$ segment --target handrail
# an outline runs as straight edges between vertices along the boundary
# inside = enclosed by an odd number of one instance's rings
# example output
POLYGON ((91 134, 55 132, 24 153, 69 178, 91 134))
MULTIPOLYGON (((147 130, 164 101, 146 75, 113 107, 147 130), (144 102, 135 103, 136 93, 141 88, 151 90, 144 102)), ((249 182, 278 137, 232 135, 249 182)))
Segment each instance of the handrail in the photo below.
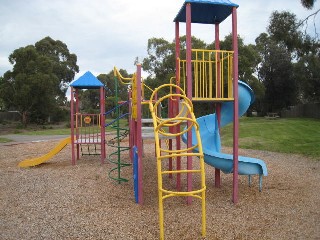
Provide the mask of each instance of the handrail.
POLYGON ((145 87, 152 92, 155 91, 153 89, 143 82, 142 83, 141 87, 142 85, 142 99, 145 99, 145 92, 144 87, 145 87))
POLYGON ((123 84, 128 85, 132 84, 132 82, 135 77, 135 72, 132 77, 123 77, 121 73, 120 73, 116 67, 114 67, 114 77, 115 77, 123 84))
MULTIPOLYGON (((221 50, 192 49, 192 58, 191 62, 193 75, 192 76, 193 80, 192 85, 192 99, 196 101, 222 101, 220 100, 227 101, 233 100, 233 93, 232 89, 233 83, 232 75, 233 61, 233 51, 221 50)), ((186 91, 187 87, 187 83, 186 80, 187 76, 186 71, 186 60, 181 60, 179 57, 178 59, 181 71, 179 76, 182 84, 182 88, 186 91)))
POLYGON ((129 102, 130 101, 126 101, 116 106, 110 110, 104 113, 104 115, 107 115, 111 113, 112 112, 113 112, 122 106, 128 104, 129 102))

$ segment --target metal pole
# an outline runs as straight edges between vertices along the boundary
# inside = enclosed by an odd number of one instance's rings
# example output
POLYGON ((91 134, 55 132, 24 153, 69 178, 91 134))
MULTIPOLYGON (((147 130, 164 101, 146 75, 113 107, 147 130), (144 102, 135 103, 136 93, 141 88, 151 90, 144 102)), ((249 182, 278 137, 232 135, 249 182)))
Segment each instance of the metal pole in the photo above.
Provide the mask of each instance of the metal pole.
MULTIPOLYGON (((217 59, 215 59, 216 61, 217 77, 216 81, 217 81, 216 85, 217 91, 217 96, 215 97, 220 98, 221 96, 221 74, 220 59, 220 55, 218 52, 216 55, 217 59)), ((219 23, 216 23, 215 26, 215 48, 216 50, 220 50, 219 28, 219 23)), ((221 180, 220 173, 221 173, 220 169, 215 168, 215 187, 220 187, 221 185, 221 180)), ((220 133, 221 110, 221 103, 216 103, 216 115, 218 122, 218 127, 220 133)))
MULTIPOLYGON (((180 54, 180 43, 179 28, 179 24, 178 20, 175 24, 175 48, 176 68, 176 85, 180 86, 180 60, 179 62, 180 54)), ((179 192, 181 188, 181 174, 179 173, 177 175, 176 184, 176 188, 179 192)), ((181 149, 181 140, 180 136, 177 136, 176 139, 176 149, 181 149)), ((181 158, 179 155, 176 160, 176 166, 177 170, 180 170, 181 168, 181 158)), ((179 111, 179 100, 181 99, 176 98, 175 115, 176 116, 179 111)), ((181 131, 180 130, 180 124, 177 126, 176 127, 175 132, 181 131)), ((178 95, 180 92, 180 91, 177 87, 176 92, 178 95)))
MULTIPOLYGON (((187 2, 186 7, 186 53, 187 81, 187 96, 191 101, 192 99, 192 68, 191 59, 192 55, 191 34, 191 4, 187 2)), ((192 175, 191 173, 187 173, 187 189, 188 191, 192 191, 192 175)), ((189 149, 192 145, 192 132, 188 130, 187 137, 187 146, 189 149)), ((192 169, 192 157, 188 155, 187 160, 187 169, 190 170, 192 169)), ((190 204, 192 203, 192 199, 191 197, 187 197, 187 203, 190 204)), ((188 127, 189 127, 191 123, 189 122, 187 123, 188 127)))
POLYGON ((75 165, 75 155, 74 138, 74 90, 72 86, 71 88, 71 97, 70 116, 71 132, 71 143, 72 155, 72 159, 71 161, 72 165, 75 165))
POLYGON ((141 100, 142 102, 141 95, 141 64, 137 64, 136 85, 137 83, 137 121, 136 130, 137 134, 136 135, 137 139, 138 157, 138 182, 139 186, 138 190, 139 194, 138 193, 139 204, 143 204, 143 171, 142 152, 143 152, 142 145, 142 124, 141 120, 142 116, 141 100))
POLYGON ((106 156, 105 145, 105 93, 103 85, 101 88, 100 86, 100 120, 101 138, 101 164, 104 164, 105 154, 106 156))
POLYGON ((238 103, 238 49, 237 26, 237 12, 236 7, 233 7, 232 12, 232 44, 234 53, 233 64, 233 81, 234 103, 234 108, 233 131, 233 188, 232 201, 235 203, 239 202, 238 201, 238 148, 239 126, 239 119, 238 112, 239 114, 238 103))

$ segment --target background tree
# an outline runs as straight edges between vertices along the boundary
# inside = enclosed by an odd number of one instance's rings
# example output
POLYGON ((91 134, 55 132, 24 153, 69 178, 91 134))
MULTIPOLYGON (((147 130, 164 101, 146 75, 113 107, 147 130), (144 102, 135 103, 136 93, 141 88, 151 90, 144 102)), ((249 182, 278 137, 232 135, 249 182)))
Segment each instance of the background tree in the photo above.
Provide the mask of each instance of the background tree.
POLYGON ((306 8, 308 9, 312 9, 316 0, 301 0, 302 5, 306 8))
POLYGON ((56 75, 60 82, 59 85, 56 85, 56 97, 60 97, 64 99, 68 87, 70 82, 75 78, 75 74, 79 72, 79 68, 77 64, 77 55, 70 53, 66 44, 59 40, 54 40, 49 37, 45 37, 45 38, 34 44, 37 51, 40 55, 48 57, 51 60, 53 73, 56 75))
MULTIPOLYGON (((114 79, 114 74, 112 69, 108 74, 100 74, 96 77, 105 85, 106 95, 106 107, 105 105, 107 111, 117 106, 118 104, 115 97, 117 93, 118 95, 118 101, 126 101, 128 98, 128 86, 120 83, 114 79), (115 84, 118 84, 118 94, 115 90, 115 84)), ((81 101, 81 105, 82 111, 90 113, 96 113, 100 112, 100 106, 99 108, 100 100, 100 95, 99 90, 95 90, 89 89, 91 90, 85 90, 80 92, 81 101)), ((123 77, 130 77, 126 70, 120 69, 119 71, 123 77)), ((122 113, 128 112, 128 107, 124 105, 121 109, 122 113)))
POLYGON ((260 80, 263 82, 265 89, 265 95, 263 107, 262 111, 264 115, 267 112, 277 112, 284 108, 288 106, 294 105, 296 102, 297 91, 296 82, 294 78, 293 71, 293 65, 291 61, 291 55, 289 51, 282 45, 275 42, 266 34, 262 34, 256 39, 257 47, 260 51, 262 61, 259 67, 258 71, 260 80))
POLYGON ((281 12, 273 11, 270 17, 269 26, 267 27, 267 31, 271 39, 277 43, 281 44, 286 47, 289 52, 298 54, 299 50, 303 44, 303 39, 302 32, 298 28, 299 22, 297 19, 295 14, 285 11, 281 12))
POLYGON ((297 79, 299 79, 299 85, 300 93, 299 97, 302 103, 306 103, 310 102, 312 103, 316 102, 320 102, 320 58, 319 54, 309 54, 302 57, 300 59, 295 65, 294 72, 297 79))
POLYGON ((47 37, 35 44, 35 46, 31 45, 17 49, 9 56, 9 61, 13 66, 13 70, 5 73, 1 82, 0 89, 0 95, 7 109, 11 109, 19 111, 22 116, 22 122, 26 125, 28 121, 28 117, 31 117, 30 121, 41 122, 45 121, 52 112, 56 111, 58 107, 58 103, 65 100, 66 84, 74 78, 75 73, 79 71, 76 64, 77 58, 75 54, 70 54, 67 46, 60 41, 55 41, 47 37))
MULTIPOLYGON (((121 84, 119 81, 114 79, 114 74, 112 69, 108 74, 101 74, 97 77, 101 82, 105 84, 106 88, 106 109, 107 111, 119 105, 119 102, 123 101, 127 101, 128 97, 128 85, 121 84), (116 102, 116 94, 118 95, 118 102, 116 102), (116 83, 118 92, 116 93, 116 83)), ((128 74, 126 70, 122 69, 118 70, 122 76, 126 78, 133 76, 129 74, 128 74)), ((120 108, 120 112, 122 113, 126 113, 129 111, 128 106, 129 105, 125 105, 120 108)))
MULTIPOLYGON (((271 40, 280 47, 286 48, 291 55, 291 61, 294 67, 293 69, 295 82, 298 90, 297 95, 297 99, 302 102, 312 102, 320 99, 319 92, 316 90, 319 85, 319 74, 318 74, 320 66, 317 64, 320 60, 320 43, 318 39, 307 34, 301 30, 303 27, 300 21, 296 18, 295 14, 287 12, 276 12, 278 11, 272 13, 269 26, 267 29, 271 40)), ((292 68, 283 70, 291 72, 292 68)))

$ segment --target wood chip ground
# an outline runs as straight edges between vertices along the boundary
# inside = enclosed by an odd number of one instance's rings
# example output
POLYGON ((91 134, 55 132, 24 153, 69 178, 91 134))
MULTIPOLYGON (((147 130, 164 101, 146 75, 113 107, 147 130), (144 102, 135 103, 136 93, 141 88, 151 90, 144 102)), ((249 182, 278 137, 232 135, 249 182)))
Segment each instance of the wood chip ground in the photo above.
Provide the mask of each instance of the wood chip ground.
MULTIPOLYGON (((45 142, 0 146, 0 239, 149 239, 159 239, 156 161, 154 155, 154 144, 151 140, 144 143, 144 206, 137 205, 134 201, 132 173, 131 167, 122 170, 122 176, 128 178, 130 182, 119 184, 108 178, 108 172, 113 165, 107 161, 101 166, 99 156, 82 156, 75 167, 71 165, 71 149, 69 145, 48 162, 39 166, 27 169, 18 168, 17 164, 22 160, 39 156, 49 151, 58 141, 45 142)), ((263 192, 258 191, 258 177, 254 177, 252 186, 248 188, 247 177, 239 175, 239 203, 235 205, 231 202, 232 184, 232 176, 222 174, 222 188, 214 188, 214 169, 206 164, 206 200, 207 234, 206 239, 320 239, 320 161, 296 155, 250 150, 240 150, 241 155, 263 159, 267 164, 269 175, 263 179, 263 192)), ((190 206, 186 204, 185 198, 170 198, 165 201, 165 239, 201 239, 201 220, 200 201, 196 199, 190 206)), ((121 159, 129 159, 125 154, 121 159)))

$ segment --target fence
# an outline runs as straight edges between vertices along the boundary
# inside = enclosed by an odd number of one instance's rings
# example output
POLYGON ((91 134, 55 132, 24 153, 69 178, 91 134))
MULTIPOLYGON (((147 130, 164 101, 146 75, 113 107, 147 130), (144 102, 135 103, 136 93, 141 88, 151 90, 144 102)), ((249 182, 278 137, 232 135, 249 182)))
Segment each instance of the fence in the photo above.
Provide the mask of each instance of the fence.
POLYGON ((7 121, 21 121, 21 115, 17 112, 0 112, 0 122, 7 121))
POLYGON ((290 107, 290 109, 282 110, 281 113, 281 117, 287 118, 300 117, 315 118, 320 119, 320 103, 309 103, 307 104, 303 104, 295 106, 290 107))

